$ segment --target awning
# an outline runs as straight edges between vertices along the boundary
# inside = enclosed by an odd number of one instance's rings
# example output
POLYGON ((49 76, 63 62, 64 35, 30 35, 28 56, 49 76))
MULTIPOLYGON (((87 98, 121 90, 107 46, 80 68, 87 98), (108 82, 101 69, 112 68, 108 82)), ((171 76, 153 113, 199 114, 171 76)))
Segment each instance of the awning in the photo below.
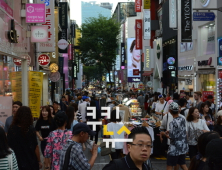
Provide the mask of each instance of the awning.
POLYGON ((196 73, 199 74, 215 74, 215 69, 206 69, 202 70, 197 70, 196 73))

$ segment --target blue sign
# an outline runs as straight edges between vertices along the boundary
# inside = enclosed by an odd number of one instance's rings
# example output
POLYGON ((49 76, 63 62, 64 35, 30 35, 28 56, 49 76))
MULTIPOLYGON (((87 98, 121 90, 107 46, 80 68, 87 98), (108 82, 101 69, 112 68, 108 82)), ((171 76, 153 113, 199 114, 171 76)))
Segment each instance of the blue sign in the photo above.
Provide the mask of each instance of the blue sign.
POLYGON ((222 57, 217 57, 217 64, 218 66, 222 66, 222 57))
POLYGON ((218 39, 218 45, 219 53, 219 57, 222 57, 222 38, 220 39, 218 39))
POLYGON ((193 12, 193 21, 214 21, 215 19, 215 14, 212 12, 193 12))

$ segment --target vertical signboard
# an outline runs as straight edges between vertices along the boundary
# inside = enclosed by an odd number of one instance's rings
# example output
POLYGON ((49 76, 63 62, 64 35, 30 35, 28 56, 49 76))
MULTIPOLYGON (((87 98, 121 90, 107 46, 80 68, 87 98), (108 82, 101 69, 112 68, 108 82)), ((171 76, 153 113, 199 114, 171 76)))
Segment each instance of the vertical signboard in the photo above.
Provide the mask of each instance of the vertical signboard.
POLYGON ((41 101, 42 96, 43 78, 43 73, 41 72, 30 71, 29 74, 29 106, 32 112, 32 114, 34 118, 38 118, 40 113, 41 101))
POLYGON ((120 61, 121 63, 120 59, 120 55, 116 55, 116 65, 115 63, 116 68, 114 69, 119 70, 120 70, 120 61))
POLYGON ((125 43, 121 43, 121 66, 125 66, 126 55, 125 52, 125 43))
POLYGON ((64 62, 64 57, 59 57, 59 71, 62 77, 63 74, 63 70, 64 62))
POLYGON ((48 28, 48 42, 37 43, 37 52, 55 52, 55 27, 54 21, 55 23, 54 12, 54 0, 37 0, 37 3, 41 4, 45 3, 46 7, 46 22, 43 24, 40 25, 47 26, 48 28))
POLYGON ((169 0, 169 27, 172 28, 177 28, 177 0, 169 0))
POLYGON ((151 0, 143 0, 144 4, 144 9, 150 9, 151 5, 151 0))
POLYGON ((13 101, 22 101, 22 73, 20 72, 11 72, 10 75, 11 85, 12 91, 13 101))
POLYGON ((219 53, 219 57, 222 57, 222 39, 218 39, 218 45, 219 53))
POLYGON ((135 20, 136 28, 136 48, 137 50, 141 50, 142 48, 142 20, 141 19, 137 19, 135 20))
POLYGON ((192 42, 192 1, 190 0, 185 0, 181 1, 181 42, 192 42))
POLYGON ((68 6, 67 2, 59 2, 59 19, 60 27, 63 28, 67 29, 68 27, 68 6))
POLYGON ((71 44, 69 44, 68 49, 68 54, 69 60, 73 60, 73 53, 74 49, 73 51, 73 45, 71 44))
POLYGON ((147 40, 151 39, 151 21, 150 14, 150 10, 144 10, 144 39, 147 40))
POLYGON ((79 71, 79 56, 77 54, 75 58, 75 62, 77 65, 77 74, 79 71))
POLYGON ((73 63, 73 79, 77 80, 77 64, 73 63))
POLYGON ((152 64, 151 59, 152 61, 152 55, 151 50, 152 50, 150 46, 145 46, 145 54, 144 52, 145 58, 143 59, 145 59, 144 63, 145 61, 144 65, 145 63, 144 70, 145 71, 151 71, 152 64))
POLYGON ((135 0, 135 12, 141 12, 142 0, 135 0))

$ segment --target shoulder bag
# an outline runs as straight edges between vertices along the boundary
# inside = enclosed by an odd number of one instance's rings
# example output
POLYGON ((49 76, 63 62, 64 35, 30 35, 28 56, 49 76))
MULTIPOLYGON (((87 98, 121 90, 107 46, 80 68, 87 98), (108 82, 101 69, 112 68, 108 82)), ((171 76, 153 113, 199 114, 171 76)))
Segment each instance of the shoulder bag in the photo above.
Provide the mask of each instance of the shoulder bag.
MULTIPOLYGON (((190 139, 191 140, 195 140, 197 142, 200 135, 203 134, 203 131, 197 128, 196 130, 194 127, 193 122, 191 122, 191 124, 193 128, 194 129, 189 128, 188 136, 190 139)), ((201 123, 202 125, 202 121, 201 119, 201 123)))
MULTIPOLYGON (((68 148, 66 152, 65 157, 63 168, 63 170, 68 170, 69 163, 70 159, 70 155, 72 147, 74 144, 71 144, 68 148)), ((72 168, 73 170, 77 170, 73 167, 72 168)))

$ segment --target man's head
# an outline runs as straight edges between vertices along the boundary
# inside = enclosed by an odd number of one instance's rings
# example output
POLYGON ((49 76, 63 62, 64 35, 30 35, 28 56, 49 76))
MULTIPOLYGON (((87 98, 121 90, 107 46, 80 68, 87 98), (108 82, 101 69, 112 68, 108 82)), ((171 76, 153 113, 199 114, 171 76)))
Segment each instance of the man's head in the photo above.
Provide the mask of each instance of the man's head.
POLYGON ((85 96, 84 97, 83 95, 82 100, 88 102, 89 101, 89 97, 85 96))
POLYGON ((211 103, 213 103, 213 96, 212 95, 208 95, 207 100, 211 103))
POLYGON ((182 107, 186 107, 187 104, 187 100, 185 98, 181 98, 179 101, 179 105, 182 107))
POLYGON ((59 104, 56 100, 55 102, 54 100, 53 105, 54 110, 58 110, 59 106, 59 104))
POLYGON ((172 102, 169 106, 169 112, 173 115, 177 115, 179 112, 179 106, 176 102, 172 102))
POLYGON ((130 151, 130 156, 134 162, 138 162, 142 163, 147 160, 149 159, 151 152, 152 144, 152 140, 150 135, 146 127, 135 127, 131 132, 128 137, 128 139, 133 139, 133 141, 132 143, 128 142, 127 145, 129 153, 130 151))
POLYGON ((164 102, 164 96, 163 95, 159 95, 158 98, 161 104, 165 103, 164 102))
POLYGON ((62 96, 62 102, 65 102, 66 100, 65 96, 62 96))
POLYGON ((72 132, 75 137, 77 137, 79 142, 81 143, 85 143, 89 138, 89 136, 95 136, 96 133, 91 130, 89 126, 85 123, 78 123, 73 127, 73 131, 72 132))
POLYGON ((195 100, 199 100, 201 98, 202 94, 200 91, 196 91, 198 92, 194 92, 194 98, 195 100))
POLYGON ((15 101, 14 103, 13 101, 12 111, 13 113, 11 114, 15 115, 17 111, 22 105, 23 104, 19 101, 15 101))

